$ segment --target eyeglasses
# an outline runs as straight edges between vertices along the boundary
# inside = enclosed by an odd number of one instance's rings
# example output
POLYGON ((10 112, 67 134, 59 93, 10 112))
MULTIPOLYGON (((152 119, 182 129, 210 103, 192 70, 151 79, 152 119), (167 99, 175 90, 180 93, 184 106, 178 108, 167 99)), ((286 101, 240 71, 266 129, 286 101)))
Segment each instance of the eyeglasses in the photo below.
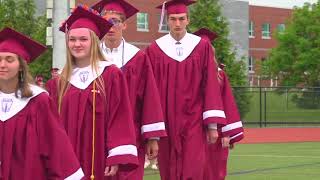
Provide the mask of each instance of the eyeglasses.
MULTIPOLYGON (((108 22, 112 24, 114 25, 112 26, 117 26, 123 22, 119 19, 115 18, 111 18, 107 20, 109 21, 108 22)), ((112 13, 112 11, 109 11, 105 10, 101 12, 100 15, 103 16, 104 16, 108 13, 112 13)))
POLYGON ((116 18, 112 18, 108 19, 108 22, 112 24, 114 25, 112 26, 119 26, 122 22, 122 21, 116 18))

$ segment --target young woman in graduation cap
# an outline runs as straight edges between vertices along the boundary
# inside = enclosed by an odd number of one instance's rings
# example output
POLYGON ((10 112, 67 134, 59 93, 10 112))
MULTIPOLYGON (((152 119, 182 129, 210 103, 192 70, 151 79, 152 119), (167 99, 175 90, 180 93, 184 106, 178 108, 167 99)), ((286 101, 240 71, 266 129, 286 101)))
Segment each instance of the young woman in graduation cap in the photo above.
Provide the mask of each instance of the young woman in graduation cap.
POLYGON ((106 61, 101 52, 99 46, 99 41, 108 31, 112 25, 95 11, 85 6, 78 6, 67 20, 62 25, 60 30, 66 33, 67 53, 67 61, 56 83, 57 87, 50 90, 53 97, 58 103, 58 107, 64 126, 73 146, 77 156, 84 171, 85 179, 109 179, 104 176, 112 176, 116 174, 119 168, 124 167, 129 169, 136 166, 138 162, 134 128, 125 78, 120 70, 110 62, 106 61))
POLYGON ((68 138, 63 129, 58 123, 58 115, 57 111, 52 111, 50 99, 46 91, 32 83, 32 78, 29 72, 27 63, 31 62, 44 52, 46 48, 42 45, 14 30, 9 28, 5 28, 0 33, 0 102, 1 107, 0 118, 0 180, 30 180, 61 179, 79 180, 84 176, 68 138))
POLYGON ((125 41, 123 34, 127 26, 126 20, 135 15, 138 11, 132 4, 124 0, 101 0, 91 7, 97 10, 105 18, 114 25, 104 37, 100 45, 101 47, 102 53, 121 69, 125 77, 126 77, 135 128, 136 138, 137 136, 136 143, 138 151, 139 166, 135 170, 128 172, 118 172, 119 179, 128 180, 142 180, 144 173, 145 153, 148 159, 153 159, 157 157, 158 149, 158 140, 166 135, 163 113, 162 114, 161 104, 150 61, 143 51, 131 44, 125 41))

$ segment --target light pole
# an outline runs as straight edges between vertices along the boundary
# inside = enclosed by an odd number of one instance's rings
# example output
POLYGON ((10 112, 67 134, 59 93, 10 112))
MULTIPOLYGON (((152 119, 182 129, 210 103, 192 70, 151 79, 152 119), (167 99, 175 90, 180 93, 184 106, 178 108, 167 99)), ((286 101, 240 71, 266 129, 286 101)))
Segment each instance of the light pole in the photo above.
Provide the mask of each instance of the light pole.
POLYGON ((62 22, 68 17, 70 9, 70 4, 69 0, 52 0, 53 2, 53 62, 52 67, 62 69, 66 61, 66 50, 65 35, 64 33, 59 31, 59 28, 62 22))

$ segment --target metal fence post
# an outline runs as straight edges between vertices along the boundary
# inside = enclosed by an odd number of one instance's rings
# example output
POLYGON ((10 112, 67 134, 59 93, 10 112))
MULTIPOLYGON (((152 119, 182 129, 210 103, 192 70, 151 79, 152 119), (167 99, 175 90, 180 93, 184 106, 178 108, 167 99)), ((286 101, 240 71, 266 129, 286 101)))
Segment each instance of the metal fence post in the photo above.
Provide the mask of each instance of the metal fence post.
POLYGON ((260 103, 259 110, 260 108, 259 115, 259 121, 260 119, 259 124, 261 129, 262 125, 262 88, 263 87, 259 86, 259 95, 260 103))
POLYGON ((264 89, 264 127, 268 126, 267 125, 267 91, 268 90, 264 89))

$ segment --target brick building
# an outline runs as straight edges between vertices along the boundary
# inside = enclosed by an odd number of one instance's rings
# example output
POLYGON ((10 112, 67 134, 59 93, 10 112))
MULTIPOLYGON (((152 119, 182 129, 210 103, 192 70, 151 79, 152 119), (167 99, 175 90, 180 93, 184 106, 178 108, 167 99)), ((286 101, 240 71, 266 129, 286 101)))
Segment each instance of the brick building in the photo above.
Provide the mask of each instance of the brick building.
POLYGON ((267 60, 269 53, 271 49, 277 46, 277 42, 274 36, 276 31, 280 32, 285 30, 287 20, 289 20, 292 14, 294 7, 302 7, 306 3, 316 3, 318 0, 298 0, 294 1, 290 0, 283 0, 279 1, 275 0, 249 0, 249 45, 248 68, 248 76, 250 85, 259 86, 278 86, 279 82, 278 78, 274 79, 268 79, 259 75, 260 71, 260 65, 261 61, 267 60))
POLYGON ((271 49, 277 45, 277 43, 274 37, 274 33, 277 31, 281 31, 285 30, 285 24, 287 20, 292 15, 292 9, 269 7, 257 6, 249 5, 249 46, 248 69, 248 75, 250 84, 258 86, 260 85, 269 86, 277 86, 278 82, 278 79, 267 80, 259 75, 260 68, 259 67, 260 62, 265 60, 268 58, 268 54, 271 49))

